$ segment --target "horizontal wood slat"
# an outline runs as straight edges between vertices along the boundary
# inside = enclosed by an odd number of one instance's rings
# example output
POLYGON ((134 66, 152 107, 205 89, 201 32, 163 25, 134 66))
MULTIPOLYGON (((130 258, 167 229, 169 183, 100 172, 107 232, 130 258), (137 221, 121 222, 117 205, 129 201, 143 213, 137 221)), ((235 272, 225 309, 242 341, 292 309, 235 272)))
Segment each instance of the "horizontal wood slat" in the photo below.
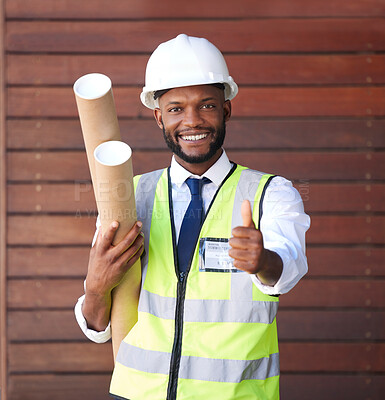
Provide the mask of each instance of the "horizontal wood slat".
POLYGON ((141 2, 134 0, 115 0, 113 8, 108 0, 97 0, 80 6, 77 0, 52 1, 42 0, 30 0, 26 3, 22 0, 5 0, 6 14, 8 18, 38 18, 63 19, 119 19, 174 18, 240 18, 263 17, 299 17, 376 16, 385 15, 385 7, 382 0, 352 0, 348 2, 333 0, 322 2, 310 2, 306 0, 297 0, 293 2, 288 2, 284 0, 272 0, 267 3, 257 0, 239 0, 235 6, 233 0, 222 0, 220 8, 216 3, 208 3, 203 0, 196 0, 193 7, 182 7, 178 0, 168 0, 164 3, 156 0, 148 0, 141 2))
MULTIPOLYGON (((385 356, 385 344, 381 343, 366 344, 358 343, 281 343, 280 347, 281 361, 281 371, 286 372, 290 371, 327 372, 365 372, 369 371, 374 372, 381 371, 385 356), (331 365, 330 359, 335 360, 331 365)), ((34 344, 11 344, 9 348, 9 368, 11 372, 109 372, 112 368, 112 353, 110 344, 99 345, 86 343, 34 344)))
POLYGON ((358 340, 385 340, 385 312, 347 311, 304 311, 300 310, 292 311, 281 309, 278 314, 277 318, 278 330, 278 335, 281 341, 292 340, 302 340, 306 341, 317 340, 339 340, 343 341, 358 340))
MULTIPOLYGON (((11 342, 30 341, 63 341, 78 340, 86 341, 88 340, 77 324, 73 310, 61 310, 59 311, 52 310, 48 311, 12 311, 8 313, 8 337, 11 342)), ((75 297, 74 302, 77 301, 75 297)))
POLYGON ((11 344, 9 347, 9 372, 85 372, 89 373, 96 372, 111 372, 113 365, 113 359, 111 343, 100 344, 90 343, 45 343, 43 344, 11 344))
MULTIPOLYGON (((385 389, 385 383, 382 375, 376 374, 367 375, 366 373, 360 374, 324 374, 320 375, 316 374, 288 374, 283 372, 281 378, 281 394, 283 399, 290 400, 306 399, 319 400, 324 400, 329 397, 331 392, 337 399, 349 398, 349 400, 380 399, 385 389)), ((60 400, 92 398, 94 400, 106 400, 110 377, 110 374, 81 374, 51 375, 47 374, 31 375, 10 375, 9 383, 11 392, 10 400, 42 400, 60 400)))
MULTIPOLYGON (((312 85, 329 84, 333 85, 352 84, 377 84, 384 83, 385 56, 381 54, 359 55, 273 55, 244 54, 236 55, 228 54, 226 60, 229 70, 238 85, 312 85)), ((48 55, 40 54, 34 55, 12 54, 7 57, 8 68, 7 73, 7 80, 9 85, 72 85, 77 78, 91 71, 98 71, 102 72, 110 77, 114 85, 136 85, 140 86, 144 84, 144 73, 149 55, 48 55)))
MULTIPOLYGON (((84 279, 87 269, 90 246, 93 231, 90 227, 90 234, 88 242, 84 247, 64 247, 9 248, 7 253, 8 261, 8 277, 80 277, 84 279)), ((367 277, 385 277, 385 270, 382 263, 385 258, 385 248, 351 248, 347 247, 343 248, 328 247, 316 248, 309 246, 307 250, 309 269, 307 277, 367 277)))
POLYGON ((27 245, 39 244, 50 245, 66 245, 70 244, 75 245, 90 245, 95 229, 95 217, 57 216, 35 216, 29 217, 17 216, 13 216, 8 218, 9 227, 8 232, 8 244, 27 245))
MULTIPOLYGON (((304 88, 280 87, 258 88, 244 87, 240 91, 233 101, 233 117, 308 117, 321 116, 362 117, 381 116, 385 115, 385 106, 382 100, 385 96, 385 87, 350 87, 336 88, 318 87, 304 88)), ((43 87, 39 88, 25 87, 10 87, 8 91, 8 117, 78 117, 73 91, 71 88, 43 87)), ((145 117, 152 118, 152 112, 141 104, 139 100, 141 89, 128 87, 119 87, 114 89, 114 96, 119 117, 133 117, 138 118, 145 117)))
POLYGON ((83 284, 83 279, 27 279, 23 280, 13 280, 8 282, 8 308, 15 308, 30 309, 39 308, 53 309, 58 308, 73 308, 78 298, 84 293, 83 284))
POLYGON ((84 22, 60 21, 11 21, 7 23, 5 45, 8 52, 58 52, 87 53, 104 52, 111 53, 134 52, 151 52, 162 42, 170 39, 183 32, 192 36, 205 37, 219 47, 222 52, 293 52, 380 51, 385 49, 385 44, 382 39, 385 29, 382 18, 312 19, 294 19, 212 20, 210 24, 206 20, 184 21, 178 20, 156 21, 149 23, 145 21, 133 21, 129 23, 121 21, 88 21, 84 22))
POLYGON ((385 257, 385 248, 318 248, 308 247, 307 252, 309 267, 308 276, 331 277, 349 276, 358 277, 363 276, 370 277, 374 276, 385 277, 384 261, 385 257))
MULTIPOLYGON (((289 179, 314 180, 320 179, 341 180, 376 180, 385 178, 384 159, 384 152, 334 152, 330 153, 316 152, 288 152, 278 151, 274 152, 228 151, 229 158, 235 162, 253 169, 264 171, 284 176, 289 179)), ((72 152, 14 152, 8 153, 8 180, 13 181, 74 181, 78 182, 90 179, 89 170, 85 152, 72 152)), ((136 151, 133 157, 133 167, 135 175, 169 166, 171 158, 171 152, 167 151, 158 152, 150 151, 136 151)))
POLYGON ((107 400, 109 397, 108 392, 111 375, 110 373, 96 374, 67 374, 63 375, 51 374, 26 375, 28 374, 15 375, 11 375, 9 379, 10 400, 68 400, 68 399, 75 400, 87 399, 98 400, 107 400))
MULTIPOLYGON (((45 213, 88 213, 95 216, 96 210, 93 188, 90 182, 80 182, 72 184, 9 184, 8 189, 8 213, 34 213, 38 212, 45 213)), ((301 195, 306 212, 385 212, 385 184, 348 184, 344 183, 326 184, 310 183, 304 180, 294 184, 301 195)))
POLYGON ((281 298, 280 303, 280 307, 355 307, 363 308, 368 307, 380 308, 385 306, 385 280, 372 281, 356 280, 339 280, 319 279, 315 280, 305 279, 294 289, 281 298), (361 294, 358 297, 357 293, 361 294))
POLYGON ((88 239, 88 245, 82 248, 77 247, 63 248, 58 247, 52 248, 39 247, 35 248, 9 248, 7 254, 8 264, 8 268, 7 272, 9 277, 80 277, 85 278, 87 271, 88 261, 92 238, 95 224, 90 224, 94 226, 90 230, 90 235, 88 239))
POLYGON ((382 370, 385 359, 385 343, 379 343, 365 344, 347 343, 281 343, 280 347, 281 371, 331 372, 344 371, 348 372, 359 371, 374 372, 382 370))
POLYGON ((365 374, 359 375, 354 375, 342 374, 338 375, 324 374, 320 375, 314 374, 308 374, 304 375, 298 374, 293 375, 283 373, 281 376, 281 398, 287 400, 309 399, 316 400, 324 400, 332 396, 336 399, 362 400, 365 399, 381 399, 385 389, 385 383, 382 375, 365 374))
MULTIPOLYGON (((358 279, 354 280, 344 279, 335 280, 325 279, 304 279, 296 288, 281 298, 280 307, 349 307, 372 309, 385 307, 385 279, 372 280, 358 279)), ((10 309, 42 309, 73 308, 78 297, 83 294, 83 279, 18 279, 9 281, 8 288, 8 305, 10 309)))
MULTIPOLYGON (((370 149, 385 148, 385 119, 339 120, 333 120, 311 119, 299 120, 285 119, 281 120, 251 119, 247 118, 243 119, 232 118, 228 123, 225 144, 226 149, 286 149, 349 148, 365 148, 370 149)), ((13 150, 18 149, 84 149, 84 145, 79 119, 70 120, 14 119, 7 122, 8 138, 8 148, 13 150)), ((133 149, 146 149, 150 150, 167 148, 160 130, 153 119, 127 119, 121 118, 119 122, 123 141, 127 142, 133 149)))
MULTIPOLYGON (((301 310, 291 311, 282 308, 279 312, 277 319, 278 323, 278 334, 281 341, 294 340, 341 340, 346 341, 357 340, 364 341, 385 339, 385 313, 376 311, 314 311, 316 310, 306 311, 301 310)), ((73 310, 58 311, 52 310, 42 310, 40 311, 11 311, 8 315, 8 337, 11 342, 36 341, 87 341, 76 322, 73 310)))

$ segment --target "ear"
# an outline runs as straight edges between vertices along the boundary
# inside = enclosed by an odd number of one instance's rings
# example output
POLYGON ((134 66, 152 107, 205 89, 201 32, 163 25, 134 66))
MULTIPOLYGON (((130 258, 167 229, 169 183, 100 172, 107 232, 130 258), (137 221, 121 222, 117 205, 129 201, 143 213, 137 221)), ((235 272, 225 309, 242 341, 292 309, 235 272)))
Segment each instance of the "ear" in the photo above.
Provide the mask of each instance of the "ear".
POLYGON ((160 129, 163 129, 162 114, 160 109, 159 108, 155 108, 153 111, 153 114, 158 126, 159 126, 160 129))
POLYGON ((226 122, 230 119, 231 115, 232 105, 231 107, 231 102, 230 100, 226 100, 223 105, 224 115, 225 122, 226 122))

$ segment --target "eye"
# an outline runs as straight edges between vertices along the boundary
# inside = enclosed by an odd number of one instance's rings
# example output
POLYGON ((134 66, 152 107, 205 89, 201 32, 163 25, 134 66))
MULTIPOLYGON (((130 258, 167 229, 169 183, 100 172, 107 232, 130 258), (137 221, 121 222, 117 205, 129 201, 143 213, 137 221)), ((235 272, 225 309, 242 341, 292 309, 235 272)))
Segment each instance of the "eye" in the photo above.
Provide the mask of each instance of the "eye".
POLYGON ((211 109, 215 108, 215 105, 213 104, 205 104, 200 108, 205 109, 211 109))
POLYGON ((173 113, 180 112, 182 110, 181 107, 173 107, 169 109, 168 112, 173 113))

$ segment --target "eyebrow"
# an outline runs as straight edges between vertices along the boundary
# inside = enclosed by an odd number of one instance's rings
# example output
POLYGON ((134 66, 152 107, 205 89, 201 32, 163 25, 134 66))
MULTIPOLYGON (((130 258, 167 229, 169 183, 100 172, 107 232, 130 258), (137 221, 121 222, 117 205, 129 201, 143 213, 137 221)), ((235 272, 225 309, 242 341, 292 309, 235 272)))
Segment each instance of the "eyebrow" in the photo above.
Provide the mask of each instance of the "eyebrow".
MULTIPOLYGON (((173 105, 178 105, 184 103, 180 101, 171 101, 167 103, 166 106, 173 105)), ((215 98, 213 97, 206 97, 208 98, 201 99, 200 102, 203 102, 215 100, 215 98)))

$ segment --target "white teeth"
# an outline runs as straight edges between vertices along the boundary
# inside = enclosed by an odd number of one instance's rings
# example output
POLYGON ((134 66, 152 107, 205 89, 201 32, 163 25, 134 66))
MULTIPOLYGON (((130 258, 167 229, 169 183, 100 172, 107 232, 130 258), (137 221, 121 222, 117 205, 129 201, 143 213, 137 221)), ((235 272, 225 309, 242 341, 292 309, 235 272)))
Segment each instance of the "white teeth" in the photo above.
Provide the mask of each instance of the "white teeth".
POLYGON ((198 135, 184 136, 182 136, 182 138, 183 140, 196 141, 204 138, 207 137, 207 134, 202 134, 198 135))

